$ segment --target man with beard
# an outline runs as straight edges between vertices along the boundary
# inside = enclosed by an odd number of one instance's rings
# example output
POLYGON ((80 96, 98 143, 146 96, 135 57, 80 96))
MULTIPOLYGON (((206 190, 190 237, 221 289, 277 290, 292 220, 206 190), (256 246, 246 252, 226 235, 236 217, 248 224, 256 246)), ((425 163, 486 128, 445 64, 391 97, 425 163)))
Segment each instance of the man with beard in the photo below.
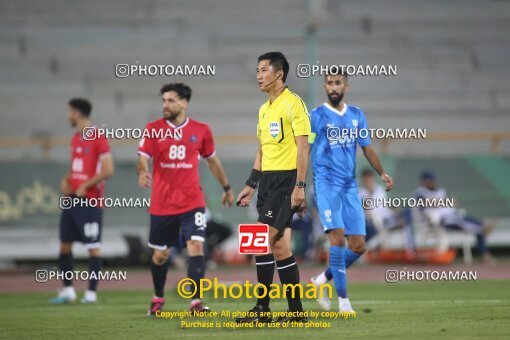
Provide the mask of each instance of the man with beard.
MULTIPOLYGON (((88 100, 81 98, 72 98, 68 104, 69 108, 68 117, 71 127, 77 129, 71 141, 71 164, 69 173, 62 178, 60 185, 62 194, 73 199, 79 197, 85 202, 89 199, 95 199, 102 198, 104 193, 104 181, 114 174, 114 167, 109 145, 104 136, 96 136, 96 132, 90 135, 86 132, 96 131, 90 121, 92 106, 88 100)), ((85 293, 81 303, 97 303, 97 296, 96 292, 98 283, 97 277, 101 267, 101 238, 103 211, 101 207, 82 205, 63 207, 61 202, 62 212, 60 222, 60 240, 59 271, 64 272, 73 272, 74 264, 72 249, 73 242, 78 241, 82 242, 89 251, 89 268, 90 278, 88 288, 85 293)), ((76 301, 76 293, 72 284, 72 280, 65 278, 63 282, 64 287, 55 298, 49 301, 54 304, 61 304, 76 301)))
MULTIPOLYGON (((360 108, 344 104, 344 97, 349 87, 347 76, 340 74, 327 74, 325 78, 324 88, 328 97, 328 101, 311 112, 311 118, 312 132, 310 138, 315 199, 322 224, 330 242, 329 268, 316 277, 312 277, 311 281, 318 288, 333 278, 339 301, 339 311, 344 313, 348 316, 356 316, 347 296, 346 285, 346 269, 365 252, 365 221, 363 208, 359 197, 355 174, 357 144, 361 147, 366 158, 385 184, 387 192, 393 187, 393 179, 384 171, 378 156, 371 146, 371 140, 364 114, 360 108), (348 248, 345 247, 345 236, 348 241, 348 248)), ((318 301, 322 308, 329 310, 331 302, 325 294, 318 301)))
POLYGON ((187 115, 187 110, 191 96, 191 88, 181 83, 172 83, 162 86, 161 91, 164 117, 148 124, 138 149, 139 159, 137 165, 138 183, 141 188, 150 188, 152 183, 150 212, 150 232, 148 245, 153 249, 151 267, 154 289, 154 294, 148 314, 153 315, 160 311, 164 303, 164 288, 168 268, 167 263, 170 247, 178 245, 181 237, 185 240, 189 255, 188 276, 195 284, 196 290, 190 304, 190 311, 207 311, 200 298, 200 279, 204 278, 205 262, 203 245, 206 234, 205 202, 199 179, 199 156, 206 159, 208 168, 224 189, 221 199, 223 205, 230 207, 235 199, 221 162, 216 154, 211 130, 207 124, 190 119, 187 115), (149 163, 152 158, 152 176, 149 170, 149 163), (145 135, 150 135, 148 139, 145 135))

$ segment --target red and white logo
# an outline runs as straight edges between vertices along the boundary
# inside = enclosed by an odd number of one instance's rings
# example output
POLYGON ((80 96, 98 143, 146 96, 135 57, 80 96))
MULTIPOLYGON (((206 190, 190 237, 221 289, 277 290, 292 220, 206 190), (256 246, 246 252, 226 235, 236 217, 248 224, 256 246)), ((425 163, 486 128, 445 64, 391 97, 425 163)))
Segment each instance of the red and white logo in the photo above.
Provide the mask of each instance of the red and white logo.
POLYGON ((239 224, 239 254, 269 254, 269 226, 266 224, 239 224))

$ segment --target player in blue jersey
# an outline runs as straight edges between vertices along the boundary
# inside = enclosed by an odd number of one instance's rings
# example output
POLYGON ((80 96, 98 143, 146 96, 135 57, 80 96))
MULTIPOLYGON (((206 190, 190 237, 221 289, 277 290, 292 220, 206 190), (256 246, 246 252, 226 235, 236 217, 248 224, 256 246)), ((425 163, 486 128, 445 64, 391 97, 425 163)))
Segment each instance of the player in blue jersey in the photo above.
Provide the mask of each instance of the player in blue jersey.
MULTIPOLYGON (((312 168, 314 179, 314 188, 315 200, 322 224, 330 242, 329 268, 317 276, 311 278, 311 282, 318 287, 333 279, 339 299, 339 310, 353 316, 356 315, 348 299, 346 289, 346 269, 365 252, 365 220, 363 208, 359 197, 355 174, 357 145, 361 147, 366 158, 385 184, 387 192, 393 187, 393 180, 384 170, 377 154, 371 146, 371 140, 366 120, 363 112, 360 108, 344 104, 344 96, 350 86, 346 75, 325 75, 324 87, 329 101, 310 112, 312 132, 308 140, 311 145, 312 168), (346 236, 348 241, 348 248, 344 246, 346 236)), ((328 297, 322 297, 318 301, 322 308, 329 310, 331 303, 328 297)))

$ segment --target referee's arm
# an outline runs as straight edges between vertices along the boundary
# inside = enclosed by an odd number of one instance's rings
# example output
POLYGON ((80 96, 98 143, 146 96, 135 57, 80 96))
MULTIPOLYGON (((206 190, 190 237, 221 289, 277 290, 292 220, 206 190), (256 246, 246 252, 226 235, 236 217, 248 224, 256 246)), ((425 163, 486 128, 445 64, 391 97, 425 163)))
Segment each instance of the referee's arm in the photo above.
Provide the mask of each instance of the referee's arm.
POLYGON ((308 163, 309 149, 308 136, 296 136, 295 139, 297 147, 297 181, 305 181, 307 172, 308 163))
MULTIPOLYGON (((295 136, 295 140, 297 147, 297 182, 304 181, 306 180, 306 176, 308 164, 309 147, 308 140, 308 135, 302 136, 295 136)), ((298 187, 296 186, 293 191, 291 198, 291 207, 296 208, 302 206, 305 200, 305 188, 298 187)))
MULTIPOLYGON (((244 189, 238 194, 236 205, 241 207, 245 207, 249 206, 249 204, 254 194, 255 190, 254 188, 247 185, 246 185, 244 189)), ((260 172, 261 171, 261 167, 262 149, 260 143, 259 146, 255 159, 253 166, 252 174, 253 174, 253 170, 260 172)))
POLYGON ((256 156, 253 166, 253 169, 260 171, 261 171, 261 167, 262 149, 260 143, 259 146, 256 156))

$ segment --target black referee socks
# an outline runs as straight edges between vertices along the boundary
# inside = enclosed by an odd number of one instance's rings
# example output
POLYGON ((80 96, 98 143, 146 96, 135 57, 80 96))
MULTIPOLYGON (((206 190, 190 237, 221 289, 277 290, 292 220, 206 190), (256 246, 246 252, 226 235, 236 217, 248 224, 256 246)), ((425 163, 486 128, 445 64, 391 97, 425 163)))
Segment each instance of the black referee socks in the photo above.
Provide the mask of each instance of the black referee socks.
POLYGON ((188 277, 194 281, 197 287, 196 292, 192 298, 192 299, 196 299, 200 298, 200 279, 203 279, 205 274, 205 255, 200 255, 198 256, 190 256, 188 264, 188 277))
MULTIPOLYGON (((260 305, 267 309, 269 308, 270 297, 269 296, 270 286, 273 282, 273 278, 275 266, 275 261, 272 253, 265 255, 255 256, 256 265, 257 273, 257 278, 258 282, 266 287, 266 296, 262 298, 258 298, 257 305, 260 305)), ((260 297, 264 293, 262 288, 259 288, 258 294, 260 297)))
MULTIPOLYGON (((299 271, 294 256, 290 256, 289 258, 281 260, 276 262, 277 269, 279 274, 280 280, 282 284, 290 284, 295 285, 299 284, 299 271)), ((289 287, 286 292, 287 299, 288 301, 289 311, 303 311, 301 301, 299 294, 299 289, 293 289, 289 287), (293 290, 295 295, 293 298, 293 290)))

